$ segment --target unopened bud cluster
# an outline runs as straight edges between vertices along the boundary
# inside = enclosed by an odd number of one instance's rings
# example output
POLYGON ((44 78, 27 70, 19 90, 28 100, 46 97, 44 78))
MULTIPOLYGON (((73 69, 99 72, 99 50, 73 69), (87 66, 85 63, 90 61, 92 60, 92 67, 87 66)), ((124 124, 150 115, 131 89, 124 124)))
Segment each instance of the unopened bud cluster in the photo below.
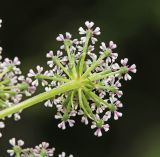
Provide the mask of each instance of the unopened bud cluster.
MULTIPOLYGON (((51 148, 49 147, 49 143, 45 142, 42 142, 42 143, 38 145, 33 148, 23 148, 24 144, 24 141, 22 140, 21 139, 16 141, 16 140, 17 139, 13 138, 9 140, 9 142, 12 146, 12 149, 7 150, 7 154, 8 152, 10 156, 19 157, 52 157, 56 155, 54 155, 55 149, 56 148, 51 148)), ((67 157, 65 152, 62 152, 62 153, 57 156, 59 157, 67 157)), ((73 155, 69 155, 68 157, 73 157, 73 155)))

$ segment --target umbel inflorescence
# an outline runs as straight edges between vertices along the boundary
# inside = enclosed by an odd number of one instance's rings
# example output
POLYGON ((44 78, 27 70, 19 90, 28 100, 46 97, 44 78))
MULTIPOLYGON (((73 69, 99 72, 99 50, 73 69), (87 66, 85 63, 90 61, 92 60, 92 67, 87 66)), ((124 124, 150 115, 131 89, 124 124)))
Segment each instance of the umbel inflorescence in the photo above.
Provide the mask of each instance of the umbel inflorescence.
POLYGON ((108 131, 109 127, 108 120, 113 116, 116 121, 123 114, 118 110, 124 105, 117 99, 122 96, 123 92, 120 90, 122 78, 127 81, 132 79, 129 73, 136 73, 136 68, 135 64, 129 66, 127 58, 121 60, 121 65, 115 62, 118 56, 118 54, 112 51, 118 46, 111 41, 107 44, 103 42, 101 43, 99 52, 95 54, 95 49, 94 44, 98 41, 96 37, 101 34, 99 27, 94 28, 94 22, 85 21, 85 28, 79 27, 79 34, 83 36, 79 39, 72 39, 72 35, 68 32, 64 35, 60 34, 56 39, 62 43, 59 50, 56 52, 51 51, 45 56, 50 59, 47 63, 51 69, 43 72, 43 67, 37 66, 37 72, 30 70, 28 76, 31 77, 36 78, 32 83, 32 85, 38 86, 40 80, 46 91, 49 91, 54 88, 60 86, 67 84, 70 84, 70 90, 57 95, 52 98, 47 100, 44 105, 47 107, 52 107, 55 105, 57 109, 57 113, 55 116, 56 119, 60 119, 61 122, 57 126, 62 129, 66 129, 66 125, 69 125, 70 127, 74 126, 75 122, 74 118, 77 114, 81 116, 81 120, 85 125, 89 125, 89 119, 92 123, 91 128, 96 130, 94 134, 97 136, 102 136, 101 130, 108 131))
MULTIPOLYGON (((49 143, 45 142, 42 142, 42 143, 38 145, 33 148, 23 148, 24 144, 24 141, 22 140, 21 139, 16 141, 16 140, 17 139, 13 138, 9 140, 10 145, 11 143, 12 149, 7 150, 7 152, 8 152, 10 156, 21 157, 52 157, 56 155, 54 155, 55 149, 54 147, 52 148, 49 147, 49 143)), ((67 157, 65 152, 63 152, 56 157, 67 157)), ((73 155, 69 155, 68 157, 73 157, 73 155)))
POLYGON ((62 44, 57 52, 49 51, 46 56, 49 60, 47 63, 50 69, 46 71, 42 67, 38 65, 35 71, 31 69, 28 74, 28 78, 32 78, 32 87, 37 87, 40 83, 44 86, 45 92, 21 102, 20 103, 3 110, 0 113, 0 118, 16 113, 26 108, 45 100, 47 101, 43 104, 47 107, 57 107, 57 113, 54 118, 61 120, 58 127, 64 130, 67 126, 73 127, 75 123, 74 117, 77 115, 81 116, 81 122, 87 125, 91 122, 91 129, 96 129, 94 133, 98 137, 102 136, 102 130, 107 132, 109 129, 108 121, 113 117, 117 121, 122 115, 120 110, 123 106, 119 98, 124 94, 120 89, 122 80, 131 80, 131 76, 130 73, 136 73, 136 65, 134 64, 130 66, 128 64, 128 58, 122 59, 120 65, 116 61, 118 54, 113 51, 117 46, 112 40, 108 43, 102 42, 99 47, 99 50, 95 50, 95 44, 99 40, 95 37, 101 34, 99 27, 95 27, 93 22, 85 21, 85 28, 80 27, 79 29, 80 39, 73 39, 70 33, 66 32, 65 35, 59 34, 56 40, 62 43, 62 44))
MULTIPOLYGON (((12 60, 11 60, 8 58, 3 59, 2 56, 2 47, 0 47, 0 110, 2 110, 6 108, 11 108, 9 107, 14 106, 17 104, 22 100, 24 94, 26 96, 31 96, 35 91, 36 87, 31 84, 32 82, 31 78, 23 76, 21 71, 19 67, 20 63, 20 62, 17 56, 12 60)), ((16 121, 20 119, 20 115, 18 114, 22 111, 20 109, 18 112, 14 114, 14 118, 16 121)), ((4 122, 2 121, 0 121, 0 129, 4 128, 5 126, 4 122)), ((0 28, 1 26, 2 21, 0 18, 0 28)), ((13 115, 8 115, 8 117, 11 117, 13 115)), ((2 135, 0 131, 0 133, 0 138, 2 135)))

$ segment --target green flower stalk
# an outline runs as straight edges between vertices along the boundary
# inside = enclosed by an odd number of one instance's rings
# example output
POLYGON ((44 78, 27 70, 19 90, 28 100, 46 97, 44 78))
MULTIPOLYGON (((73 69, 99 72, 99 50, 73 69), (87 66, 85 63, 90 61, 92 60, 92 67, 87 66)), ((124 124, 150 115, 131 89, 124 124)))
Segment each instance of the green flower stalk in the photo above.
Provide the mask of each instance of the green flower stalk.
POLYGON ((64 35, 60 34, 56 39, 63 44, 57 52, 49 51, 46 56, 49 60, 47 63, 50 69, 45 72, 42 66, 37 65, 36 72, 31 69, 28 74, 28 77, 33 79, 31 84, 34 88, 41 84, 46 91, 17 104, 7 108, 0 111, 0 118, 3 118, 7 116, 11 115, 41 102, 46 101, 44 104, 47 107, 51 107, 56 106, 57 110, 57 114, 55 116, 56 119, 60 119, 62 121, 57 126, 62 129, 66 129, 67 124, 71 127, 73 127, 75 123, 74 117, 77 115, 81 116, 81 120, 85 125, 89 125, 89 119, 92 123, 90 128, 97 130, 93 133, 98 137, 102 136, 102 130, 107 131, 109 130, 109 126, 108 122, 112 115, 115 120, 118 120, 123 114, 118 110, 123 106, 119 99, 123 93, 120 89, 121 85, 121 80, 131 80, 130 73, 136 73, 136 68, 135 64, 128 66, 128 59, 126 58, 121 60, 121 65, 115 62, 118 56, 118 54, 112 51, 118 46, 112 41, 110 41, 109 44, 101 43, 99 53, 94 53, 95 49, 94 44, 98 41, 96 37, 101 34, 99 27, 94 28, 94 23, 87 21, 85 23, 86 28, 79 27, 79 34, 83 36, 79 39, 72 39, 72 35, 68 32, 64 35))

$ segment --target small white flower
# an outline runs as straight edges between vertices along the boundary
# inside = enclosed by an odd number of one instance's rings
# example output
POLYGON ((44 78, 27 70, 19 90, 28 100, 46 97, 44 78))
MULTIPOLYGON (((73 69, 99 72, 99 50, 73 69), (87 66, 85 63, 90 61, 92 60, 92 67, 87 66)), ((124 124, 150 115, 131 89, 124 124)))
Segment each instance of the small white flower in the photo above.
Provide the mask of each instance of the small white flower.
POLYGON ((24 141, 20 140, 17 141, 17 145, 16 143, 16 139, 14 138, 13 138, 9 140, 9 142, 12 146, 16 146, 16 145, 21 147, 22 146, 24 145, 24 141))
POLYGON ((81 26, 79 29, 79 34, 86 34, 86 32, 81 26))
POLYGON ((67 39, 71 39, 72 35, 68 32, 66 32, 66 37, 67 39))
POLYGON ((17 121, 21 119, 21 115, 20 117, 19 113, 15 113, 14 116, 14 120, 17 121))
MULTIPOLYGON (((114 42, 112 41, 109 42, 109 47, 106 47, 106 45, 103 41, 101 44, 100 48, 103 52, 100 51, 100 54, 104 54, 102 53, 108 49, 110 49, 111 50, 116 48, 117 47, 116 44, 112 43, 114 42)), ((118 54, 116 53, 111 52, 110 56, 107 58, 107 61, 110 62, 115 62, 116 58, 117 60, 118 54)))
MULTIPOLYGON (((128 72, 136 73, 137 72, 136 65, 134 64, 130 66, 127 65, 128 61, 128 58, 124 58, 126 59, 122 59, 121 62, 121 63, 123 66, 128 68, 128 72)), ((127 73, 124 75, 124 78, 127 82, 127 80, 131 80, 132 77, 127 73)))
POLYGON ((53 105, 51 101, 52 100, 48 100, 44 103, 45 107, 53 107, 53 105))
POLYGON ((64 36, 62 34, 58 34, 60 35, 55 39, 58 41, 64 41, 64 36))
POLYGON ((98 28, 97 26, 93 32, 93 34, 98 35, 100 35, 101 34, 99 26, 98 28))
POLYGON ((94 22, 90 21, 92 22, 86 21, 85 24, 86 25, 88 29, 90 29, 94 26, 94 22))
POLYGON ((109 44, 110 49, 114 49, 118 47, 117 46, 113 41, 110 41, 109 44))
POLYGON ((99 127, 97 128, 97 126, 95 122, 93 122, 91 126, 91 130, 92 129, 98 128, 96 130, 94 133, 95 136, 100 137, 102 136, 102 128, 106 133, 109 129, 109 125, 107 124, 102 125, 99 129, 99 127))
POLYGON ((111 112, 109 111, 107 111, 103 117, 104 122, 105 121, 108 121, 111 117, 111 112))
POLYGON ((24 141, 22 140, 18 140, 17 143, 15 138, 13 138, 9 140, 9 142, 13 147, 13 149, 7 150, 7 154, 8 152, 10 156, 13 156, 15 154, 14 147, 17 146, 21 148, 24 144, 24 141))
POLYGON ((55 39, 58 41, 64 41, 66 39, 71 39, 72 35, 68 32, 67 31, 65 35, 67 36, 65 38, 63 34, 59 34, 59 36, 55 39))
POLYGON ((87 117, 86 116, 82 116, 81 121, 83 123, 86 125, 88 125, 89 122, 87 117))
POLYGON ((46 55, 47 58, 51 58, 55 55, 53 55, 53 51, 51 51, 53 50, 49 51, 46 55))
POLYGON ((66 128, 65 122, 63 120, 62 122, 58 124, 58 128, 62 129, 63 130, 67 129, 66 128))
POLYGON ((117 120, 120 118, 118 117, 122 117, 122 113, 117 111, 115 111, 114 114, 114 119, 117 120))

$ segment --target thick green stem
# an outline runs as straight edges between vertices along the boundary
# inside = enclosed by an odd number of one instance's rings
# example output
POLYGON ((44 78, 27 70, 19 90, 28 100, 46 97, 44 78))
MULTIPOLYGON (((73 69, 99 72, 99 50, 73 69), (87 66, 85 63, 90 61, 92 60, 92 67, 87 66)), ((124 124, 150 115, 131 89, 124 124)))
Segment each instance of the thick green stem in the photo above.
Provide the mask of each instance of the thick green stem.
POLYGON ((76 89, 82 86, 83 84, 83 82, 76 80, 72 80, 74 81, 71 81, 63 85, 53 89, 51 91, 45 92, 33 97, 26 100, 14 106, 4 109, 5 110, 0 111, 0 119, 15 113, 29 107, 34 105, 43 101, 51 98, 58 94, 60 94, 71 90, 76 89))

